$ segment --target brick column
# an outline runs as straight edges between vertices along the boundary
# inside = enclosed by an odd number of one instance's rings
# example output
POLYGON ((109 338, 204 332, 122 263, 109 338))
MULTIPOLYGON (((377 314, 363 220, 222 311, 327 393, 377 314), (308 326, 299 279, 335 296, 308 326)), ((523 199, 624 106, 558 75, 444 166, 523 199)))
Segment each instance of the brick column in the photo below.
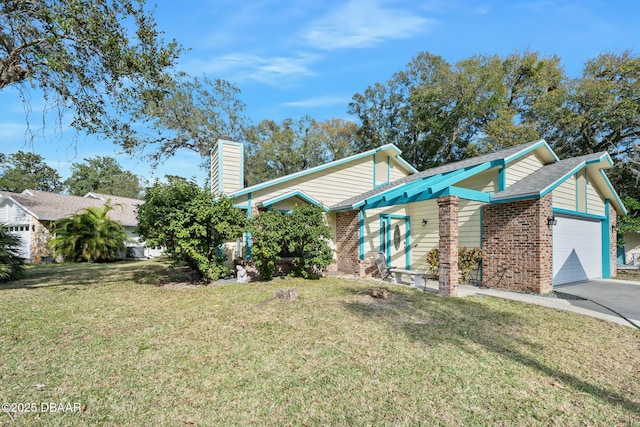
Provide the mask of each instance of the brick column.
POLYGON ((458 208, 459 198, 455 196, 445 196, 438 198, 439 212, 439 294, 442 296, 457 296, 458 290, 458 208))
POLYGON ((336 213, 336 251, 337 267, 338 271, 349 274, 360 275, 359 250, 359 217, 357 209, 352 211, 340 212, 336 213))

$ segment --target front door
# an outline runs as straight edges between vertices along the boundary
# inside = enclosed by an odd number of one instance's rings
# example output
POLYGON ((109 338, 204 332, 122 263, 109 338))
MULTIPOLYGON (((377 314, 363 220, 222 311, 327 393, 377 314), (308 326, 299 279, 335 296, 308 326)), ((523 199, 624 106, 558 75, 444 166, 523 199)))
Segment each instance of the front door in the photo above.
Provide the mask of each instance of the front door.
POLYGON ((381 250, 386 256, 388 265, 398 268, 410 269, 410 244, 409 221, 409 217, 397 215, 381 215, 381 228, 380 232, 381 238, 381 250))

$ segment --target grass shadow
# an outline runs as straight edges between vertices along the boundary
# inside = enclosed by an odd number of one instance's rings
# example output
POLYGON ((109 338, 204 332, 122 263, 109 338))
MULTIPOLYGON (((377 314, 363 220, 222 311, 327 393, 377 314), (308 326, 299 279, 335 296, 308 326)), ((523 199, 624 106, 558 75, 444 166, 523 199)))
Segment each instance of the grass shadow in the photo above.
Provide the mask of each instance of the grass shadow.
POLYGON ((344 307, 349 311, 361 317, 384 323, 389 327, 413 341, 429 347, 436 347, 440 345, 453 345, 471 356, 475 356, 480 348, 497 357, 503 357, 555 380, 559 380, 579 393, 586 393, 608 404, 619 407, 640 416, 640 401, 631 400, 623 394, 565 371, 559 367, 545 362, 544 352, 546 347, 527 338, 527 333, 523 332, 530 325, 530 321, 517 314, 517 310, 513 311, 494 309, 475 297, 461 298, 443 298, 431 293, 393 287, 389 287, 391 294, 390 299, 375 299, 366 294, 361 288, 347 288, 347 292, 354 295, 363 295, 360 299, 344 302, 344 307))

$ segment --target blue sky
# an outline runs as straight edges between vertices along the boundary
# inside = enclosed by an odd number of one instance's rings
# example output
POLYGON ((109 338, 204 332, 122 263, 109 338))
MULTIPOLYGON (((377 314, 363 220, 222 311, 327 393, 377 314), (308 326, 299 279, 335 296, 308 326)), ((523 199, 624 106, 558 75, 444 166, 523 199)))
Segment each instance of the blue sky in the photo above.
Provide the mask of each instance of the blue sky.
MULTIPOLYGON (((174 38, 189 49, 180 60, 179 67, 193 75, 205 75, 230 81, 240 88, 242 101, 247 105, 246 113, 254 123, 267 119, 297 118, 307 115, 319 120, 333 118, 354 119, 347 114, 347 106, 353 95, 376 82, 383 82, 405 67, 418 52, 427 51, 442 56, 451 63, 475 54, 505 54, 526 50, 558 55, 568 75, 577 77, 585 61, 603 52, 640 51, 640 2, 633 0, 543 0, 484 1, 460 0, 353 0, 349 1, 289 0, 211 0, 190 1, 158 0, 154 16, 166 40, 174 38)), ((115 145, 74 132, 51 121, 32 141, 25 136, 25 112, 15 90, 5 88, 0 94, 0 145, 3 153, 9 154, 21 149, 39 154, 66 179, 70 164, 97 155, 115 157, 123 167, 149 180, 171 174, 194 178, 203 183, 207 171, 197 169, 202 160, 195 153, 181 152, 152 171, 146 160, 121 154, 115 145)), ((43 102, 35 91, 30 102, 33 110, 29 118, 33 130, 41 127, 43 102)))

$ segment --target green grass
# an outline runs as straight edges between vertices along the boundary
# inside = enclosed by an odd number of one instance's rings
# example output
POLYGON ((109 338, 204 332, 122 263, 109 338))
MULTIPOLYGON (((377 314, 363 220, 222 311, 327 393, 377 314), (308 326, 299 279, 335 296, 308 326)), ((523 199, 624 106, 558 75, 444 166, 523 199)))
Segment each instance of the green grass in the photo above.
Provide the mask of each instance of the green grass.
POLYGON ((80 413, 40 413, 0 414, 0 426, 62 425, 312 425, 562 425, 640 425, 640 331, 580 315, 486 297, 448 299, 394 285, 390 300, 374 300, 365 291, 380 282, 328 278, 316 281, 277 279, 271 282, 189 288, 160 286, 176 279, 159 260, 105 265, 58 265, 29 268, 26 280, 0 286, 0 396, 3 402, 77 402, 83 406, 80 413), (272 301, 260 304, 278 289, 297 288, 301 296, 295 302, 272 301))

